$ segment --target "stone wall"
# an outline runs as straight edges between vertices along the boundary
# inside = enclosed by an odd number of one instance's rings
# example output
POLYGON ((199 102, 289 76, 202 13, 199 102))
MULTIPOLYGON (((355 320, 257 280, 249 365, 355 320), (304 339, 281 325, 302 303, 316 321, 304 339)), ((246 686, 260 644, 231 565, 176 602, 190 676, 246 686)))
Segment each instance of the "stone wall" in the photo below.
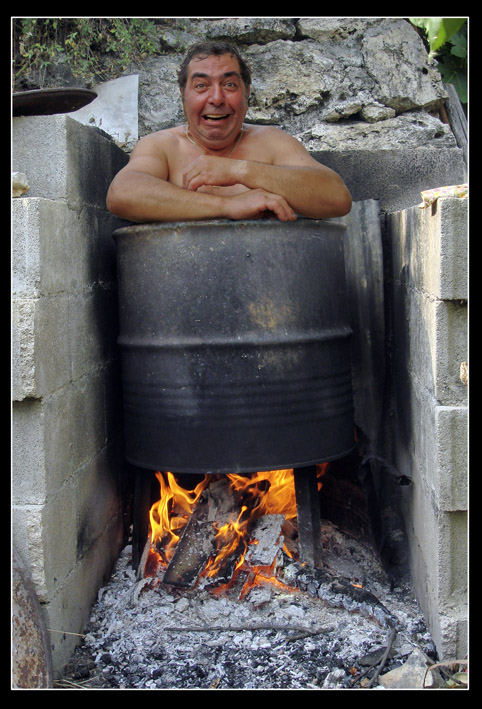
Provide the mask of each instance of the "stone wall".
POLYGON ((398 18, 305 17, 301 18, 159 18, 161 54, 129 67, 126 73, 139 73, 139 137, 184 121, 176 75, 183 53, 192 42, 207 38, 232 40, 237 44, 251 67, 253 78, 247 122, 276 124, 297 137, 310 151, 377 150, 419 147, 457 147, 451 128, 440 120, 439 109, 447 95, 434 62, 430 62, 420 36, 406 20, 398 18))
POLYGON ((54 672, 64 665, 78 640, 75 635, 63 634, 82 632, 99 587, 107 579, 123 539, 121 473, 123 469, 119 370, 115 343, 117 320, 114 229, 119 223, 105 209, 105 193, 112 177, 125 163, 128 157, 97 129, 85 127, 65 115, 14 118, 12 169, 26 175, 30 188, 27 196, 14 198, 12 208, 12 390, 13 424, 12 515, 13 544, 32 579, 49 630, 54 672))

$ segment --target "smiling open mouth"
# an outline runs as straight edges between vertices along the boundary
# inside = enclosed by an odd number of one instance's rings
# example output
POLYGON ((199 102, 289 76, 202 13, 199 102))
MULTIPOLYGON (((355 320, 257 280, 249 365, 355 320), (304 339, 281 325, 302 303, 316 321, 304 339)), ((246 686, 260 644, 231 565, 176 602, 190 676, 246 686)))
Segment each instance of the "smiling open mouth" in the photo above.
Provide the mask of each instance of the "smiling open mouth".
POLYGON ((229 114, 204 114, 203 117, 206 120, 214 120, 216 121, 224 119, 229 117, 231 115, 229 114))

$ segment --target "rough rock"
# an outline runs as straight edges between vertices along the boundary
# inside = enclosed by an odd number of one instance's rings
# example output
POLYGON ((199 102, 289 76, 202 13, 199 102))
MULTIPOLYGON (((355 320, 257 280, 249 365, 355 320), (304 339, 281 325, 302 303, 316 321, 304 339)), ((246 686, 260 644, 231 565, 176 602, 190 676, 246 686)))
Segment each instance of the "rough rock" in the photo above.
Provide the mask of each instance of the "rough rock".
POLYGON ((399 18, 304 18, 166 18, 160 25, 160 38, 163 54, 143 61, 141 65, 128 69, 139 73, 139 136, 185 121, 177 81, 177 71, 184 52, 191 43, 202 38, 229 39, 238 44, 252 70, 253 80, 247 119, 251 123, 277 125, 294 135, 310 150, 393 149, 399 147, 455 147, 456 142, 449 126, 441 121, 437 112, 447 97, 441 78, 434 64, 428 61, 428 54, 419 35, 406 20, 399 18))
POLYGON ((429 110, 438 106, 447 96, 440 77, 432 64, 428 64, 428 55, 419 36, 406 21, 394 19, 368 28, 362 40, 362 53, 365 69, 377 84, 376 92, 381 103, 390 106, 398 112, 419 108, 429 110))
POLYGON ((27 177, 24 173, 16 172, 12 172, 12 197, 20 197, 27 193, 30 188, 27 177))
POLYGON ((445 125, 437 118, 421 111, 404 113, 395 117, 375 122, 359 121, 345 121, 342 126, 323 122, 316 123, 309 129, 296 136, 305 146, 309 150, 313 152, 325 150, 388 150, 396 148, 415 148, 425 145, 436 147, 455 148, 456 144, 455 138, 449 126, 445 125))
POLYGON ((423 689, 425 677, 425 687, 432 687, 433 683, 433 679, 430 672, 426 672, 430 664, 425 656, 419 649, 414 649, 404 664, 384 674, 379 677, 379 684, 388 689, 423 689))
MULTIPOLYGON (((457 146, 451 130, 439 117, 439 110, 448 96, 434 61, 429 61, 428 53, 418 32, 406 19, 377 17, 227 18, 156 18, 159 54, 131 62, 122 74, 139 76, 138 117, 138 137, 185 122, 177 79, 177 72, 186 50, 193 42, 203 39, 231 40, 239 46, 252 70, 253 81, 247 117, 249 123, 277 125, 298 138, 309 150, 396 149, 400 147, 429 147, 434 149, 457 146)), ((61 57, 45 78, 45 86, 71 85, 70 78, 58 73, 63 66, 61 57)), ((128 153, 133 147, 132 140, 126 147, 128 153)))

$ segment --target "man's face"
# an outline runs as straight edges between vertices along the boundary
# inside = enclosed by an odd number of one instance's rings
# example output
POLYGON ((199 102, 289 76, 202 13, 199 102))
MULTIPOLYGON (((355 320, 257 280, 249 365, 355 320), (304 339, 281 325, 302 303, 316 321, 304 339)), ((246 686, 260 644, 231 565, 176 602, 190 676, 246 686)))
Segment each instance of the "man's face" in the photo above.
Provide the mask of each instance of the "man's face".
POLYGON ((230 54, 212 55, 205 58, 194 57, 189 64, 186 84, 183 96, 183 106, 191 135, 199 142, 209 148, 219 149, 230 144, 237 136, 242 126, 248 107, 248 91, 240 75, 238 59, 230 54))

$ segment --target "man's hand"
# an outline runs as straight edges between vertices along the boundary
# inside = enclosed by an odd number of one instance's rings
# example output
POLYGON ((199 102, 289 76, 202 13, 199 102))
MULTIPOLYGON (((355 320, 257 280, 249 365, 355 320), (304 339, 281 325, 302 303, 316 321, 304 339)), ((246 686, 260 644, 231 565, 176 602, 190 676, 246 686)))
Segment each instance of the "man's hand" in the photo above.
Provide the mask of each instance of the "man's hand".
POLYGON ((183 174, 183 187, 189 190, 224 195, 226 200, 226 216, 231 219, 251 219, 272 214, 282 221, 292 221, 297 219, 296 213, 282 196, 269 192, 261 188, 253 189, 247 188, 241 184, 243 176, 243 161, 221 157, 209 156, 200 156, 189 165, 183 174))
POLYGON ((236 220, 243 219, 253 219, 266 216, 273 214, 281 221, 293 221, 297 219, 297 215, 285 199, 279 195, 268 192, 262 189, 253 189, 231 197, 225 197, 225 211, 224 216, 230 219, 236 220))
POLYGON ((242 182, 242 175, 241 171, 242 161, 221 157, 202 155, 189 164, 183 174, 183 187, 188 190, 195 191, 199 188, 206 185, 215 186, 230 186, 242 182))

